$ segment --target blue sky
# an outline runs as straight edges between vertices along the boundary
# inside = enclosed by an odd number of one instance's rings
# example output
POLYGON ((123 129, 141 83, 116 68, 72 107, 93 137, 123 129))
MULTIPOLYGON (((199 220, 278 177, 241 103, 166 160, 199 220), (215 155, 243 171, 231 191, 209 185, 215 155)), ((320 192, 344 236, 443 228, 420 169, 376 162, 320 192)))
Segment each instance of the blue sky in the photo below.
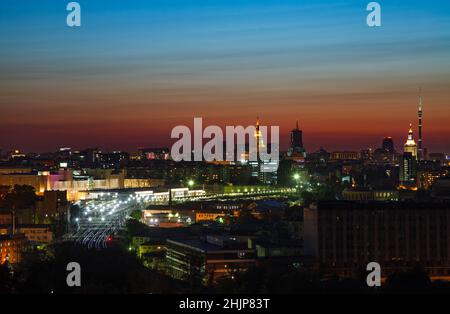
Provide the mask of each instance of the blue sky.
MULTIPOLYGON (((338 146, 330 133, 347 134, 367 134, 370 138, 355 138, 354 145, 371 145, 385 133, 400 137, 413 118, 418 87, 422 87, 427 98, 430 144, 437 149, 446 149, 450 143, 442 142, 450 133, 450 111, 448 107, 450 80, 450 1, 413 1, 397 0, 379 1, 382 7, 382 28, 369 28, 366 24, 366 6, 369 1, 242 1, 185 0, 181 1, 99 0, 79 1, 82 9, 82 28, 66 27, 66 1, 41 1, 2 0, 0 12, 0 106, 5 114, 0 119, 5 132, 18 123, 24 128, 38 132, 41 138, 57 127, 65 137, 54 141, 67 140, 75 145, 89 145, 78 139, 85 134, 78 130, 80 124, 91 133, 96 124, 104 127, 92 141, 107 142, 114 130, 125 132, 117 126, 125 117, 141 131, 147 128, 140 117, 148 116, 155 128, 133 142, 122 143, 130 146, 152 141, 149 134, 157 134, 158 141, 169 133, 170 127, 200 115, 220 124, 235 124, 253 120, 256 115, 272 119, 271 123, 295 125, 291 120, 299 118, 302 125, 313 135, 310 145, 338 146), (384 119, 379 113, 379 108, 394 110, 384 119)), ((32 147, 22 134, 10 134, 4 145, 11 146, 13 142, 32 147)), ((58 144, 48 142, 49 148, 58 144)))

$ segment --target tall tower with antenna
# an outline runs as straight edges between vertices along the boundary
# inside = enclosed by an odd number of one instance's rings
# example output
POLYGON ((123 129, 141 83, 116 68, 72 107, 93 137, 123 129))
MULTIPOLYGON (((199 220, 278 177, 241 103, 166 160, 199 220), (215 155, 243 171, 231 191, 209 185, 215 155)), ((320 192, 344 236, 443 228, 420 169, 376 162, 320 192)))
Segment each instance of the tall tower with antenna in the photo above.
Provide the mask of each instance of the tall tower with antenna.
POLYGON ((424 159, 422 141, 422 120, 423 112, 422 93, 421 89, 420 87, 419 95, 418 114, 418 133, 419 137, 418 142, 418 159, 420 160, 424 159))

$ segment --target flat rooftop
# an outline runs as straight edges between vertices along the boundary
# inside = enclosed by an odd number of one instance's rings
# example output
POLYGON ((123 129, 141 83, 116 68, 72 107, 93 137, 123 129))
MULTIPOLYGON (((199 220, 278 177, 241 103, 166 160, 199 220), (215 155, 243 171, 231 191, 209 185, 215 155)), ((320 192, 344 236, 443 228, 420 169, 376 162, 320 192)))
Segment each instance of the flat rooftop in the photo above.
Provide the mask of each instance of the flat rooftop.
POLYGON ((174 240, 168 239, 167 242, 173 244, 182 246, 203 252, 222 251, 248 250, 250 250, 246 247, 239 248, 235 247, 230 247, 217 245, 198 239, 180 239, 174 240))

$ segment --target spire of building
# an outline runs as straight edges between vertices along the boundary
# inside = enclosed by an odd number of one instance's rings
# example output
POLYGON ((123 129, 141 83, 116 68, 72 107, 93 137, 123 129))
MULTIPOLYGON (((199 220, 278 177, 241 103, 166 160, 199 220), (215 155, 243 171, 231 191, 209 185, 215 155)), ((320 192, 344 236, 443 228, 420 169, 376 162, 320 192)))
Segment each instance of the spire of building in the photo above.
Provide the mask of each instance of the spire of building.
POLYGON ((416 159, 417 157, 417 146, 415 141, 413 137, 413 133, 412 124, 410 124, 408 135, 407 139, 404 145, 404 152, 408 152, 412 154, 416 159))
POLYGON ((261 137, 260 126, 260 122, 259 117, 257 117, 256 122, 256 127, 255 136, 257 139, 261 137))
POLYGON ((419 135, 418 144, 418 154, 419 160, 423 159, 424 155, 423 157, 422 137, 422 120, 423 112, 422 93, 421 89, 420 87, 419 94, 418 114, 418 131, 419 135))
POLYGON ((422 105, 423 107, 422 100, 422 88, 420 88, 419 91, 419 111, 422 111, 422 105))
POLYGON ((296 124, 296 130, 299 130, 299 122, 297 119, 296 124))
POLYGON ((264 148, 265 146, 263 137, 262 132, 260 129, 260 122, 259 117, 257 117, 256 126, 255 134, 254 135, 257 141, 257 151, 258 153, 260 148, 264 148))

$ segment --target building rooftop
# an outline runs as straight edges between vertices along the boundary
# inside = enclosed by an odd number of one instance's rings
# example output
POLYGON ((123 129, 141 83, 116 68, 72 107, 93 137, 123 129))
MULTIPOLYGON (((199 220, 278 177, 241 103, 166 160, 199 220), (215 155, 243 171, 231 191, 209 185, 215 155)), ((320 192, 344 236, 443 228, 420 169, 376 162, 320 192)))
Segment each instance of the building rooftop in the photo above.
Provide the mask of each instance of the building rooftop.
POLYGON ((179 239, 175 240, 169 239, 166 242, 186 247, 199 251, 203 252, 220 251, 224 251, 240 249, 241 250, 248 250, 247 246, 239 245, 238 241, 235 245, 228 245, 224 243, 224 245, 213 244, 207 241, 196 238, 194 239, 179 239))
POLYGON ((390 210, 388 209, 397 210, 405 210, 412 209, 410 210, 421 209, 425 210, 432 209, 446 209, 450 210, 450 201, 423 202, 413 201, 392 202, 372 201, 367 202, 347 201, 321 201, 317 203, 317 207, 321 210, 346 209, 371 210, 390 210))

